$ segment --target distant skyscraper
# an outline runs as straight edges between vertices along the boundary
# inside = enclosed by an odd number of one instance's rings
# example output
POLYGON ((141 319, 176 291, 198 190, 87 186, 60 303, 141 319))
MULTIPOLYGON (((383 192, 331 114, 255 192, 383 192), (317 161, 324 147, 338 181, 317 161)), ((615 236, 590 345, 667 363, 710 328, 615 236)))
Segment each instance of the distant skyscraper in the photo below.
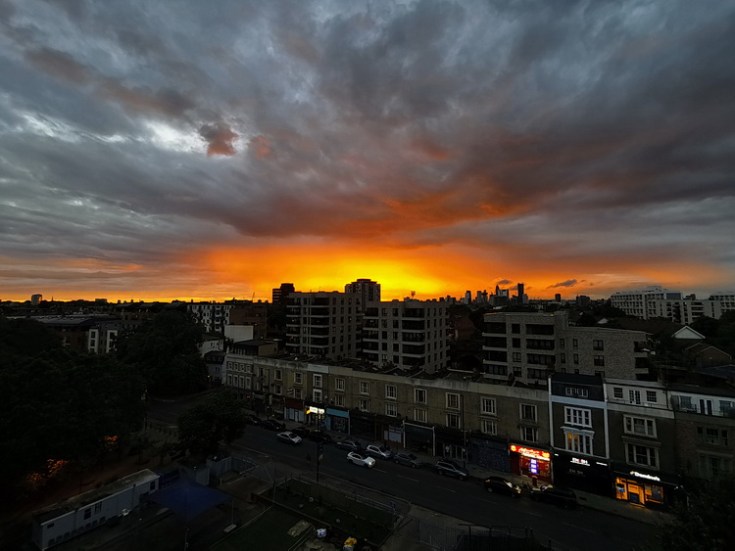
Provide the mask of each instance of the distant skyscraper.
POLYGON ((369 279, 362 278, 350 283, 346 284, 344 289, 345 293, 349 293, 358 295, 359 304, 363 310, 369 302, 380 302, 381 298, 381 288, 380 284, 369 279))
POLYGON ((555 302, 561 302, 561 295, 560 293, 556 293, 554 298, 555 302))
POLYGON ((33 294, 31 297, 31 304, 34 306, 38 306, 42 299, 42 294, 33 294))
POLYGON ((518 294, 517 298, 518 304, 524 304, 525 302, 525 287, 524 283, 519 282, 517 285, 517 294, 518 294))
POLYGON ((293 283, 282 283, 279 288, 274 288, 272 291, 272 304, 278 304, 285 305, 290 294, 295 292, 295 288, 293 283))

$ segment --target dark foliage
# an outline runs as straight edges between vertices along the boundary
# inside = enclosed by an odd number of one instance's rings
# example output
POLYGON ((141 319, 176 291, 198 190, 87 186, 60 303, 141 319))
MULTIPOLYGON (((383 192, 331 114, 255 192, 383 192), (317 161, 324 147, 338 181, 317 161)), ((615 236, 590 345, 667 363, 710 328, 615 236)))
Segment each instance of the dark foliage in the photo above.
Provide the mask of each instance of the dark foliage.
POLYGON ((228 444, 241 435, 246 425, 246 419, 241 403, 232 392, 227 391, 209 395, 205 400, 184 412, 178 419, 179 435, 181 449, 188 450, 193 456, 204 456, 216 453, 221 440, 228 444))

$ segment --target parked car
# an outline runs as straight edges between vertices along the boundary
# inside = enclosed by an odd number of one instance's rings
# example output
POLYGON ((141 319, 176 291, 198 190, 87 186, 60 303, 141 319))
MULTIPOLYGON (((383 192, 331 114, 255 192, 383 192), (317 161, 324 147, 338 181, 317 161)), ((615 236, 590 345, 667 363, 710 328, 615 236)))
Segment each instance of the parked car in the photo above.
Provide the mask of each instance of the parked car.
POLYGON ((261 421, 261 426, 267 429, 275 431, 285 431, 286 425, 274 419, 266 419, 261 421))
POLYGON ((521 487, 507 479, 499 476, 491 476, 484 480, 484 486, 487 491, 491 493, 495 493, 512 496, 513 497, 520 497, 522 493, 521 487))
POLYGON ((352 451, 356 451, 362 449, 362 445, 358 442, 354 440, 340 440, 336 442, 336 446, 341 449, 344 449, 352 451))
POLYGON ((365 452, 366 454, 376 458, 389 460, 393 455, 393 453, 387 446, 374 444, 370 444, 365 447, 365 452))
POLYGON ((577 507, 578 503, 576 495, 573 490, 554 486, 547 486, 540 489, 535 489, 530 493, 530 497, 535 500, 556 505, 560 507, 573 509, 577 507))
POLYGON ((449 460, 440 460, 435 463, 434 468, 437 473, 442 475, 451 476, 455 477, 461 480, 467 479, 469 475, 468 472, 455 463, 449 460))
POLYGON ((393 457, 393 460, 395 463, 415 468, 425 467, 426 463, 418 458, 417 456, 411 453, 405 452, 396 453, 393 457))
POLYGON ((355 465, 362 466, 367 468, 371 468, 375 466, 376 461, 373 457, 367 456, 362 455, 355 452, 349 452, 347 455, 347 460, 355 465))
POLYGON ((290 431, 286 431, 284 432, 280 432, 276 435, 278 440, 285 443, 293 445, 297 445, 302 443, 302 438, 298 435, 290 431))
POLYGON ((302 426, 291 429, 291 432, 299 436, 303 439, 307 439, 312 431, 307 427, 305 426, 302 426))

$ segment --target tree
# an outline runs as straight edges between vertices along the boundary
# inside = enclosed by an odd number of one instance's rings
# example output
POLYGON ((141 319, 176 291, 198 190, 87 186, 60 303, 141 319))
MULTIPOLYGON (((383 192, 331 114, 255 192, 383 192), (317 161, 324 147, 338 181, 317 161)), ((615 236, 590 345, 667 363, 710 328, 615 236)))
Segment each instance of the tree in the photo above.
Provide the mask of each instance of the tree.
POLYGON ((697 492, 689 496, 688 500, 679 502, 674 509, 675 520, 663 526, 659 535, 656 548, 665 551, 720 551, 731 550, 735 541, 735 484, 735 478, 725 478, 715 482, 705 483, 698 487, 697 492))
POLYGON ((178 310, 163 310, 152 319, 133 332, 123 335, 117 345, 118 357, 124 362, 140 372, 144 378, 149 392, 159 396, 175 396, 197 392, 206 388, 208 383, 206 366, 198 348, 203 339, 203 331, 186 312, 178 310))
POLYGON ((219 442, 223 440, 227 446, 244 431, 246 425, 244 412, 240 403, 233 392, 227 391, 209 395, 201 402, 186 410, 178 419, 179 437, 181 449, 188 450, 193 456, 204 456, 216 453, 219 447, 219 442))

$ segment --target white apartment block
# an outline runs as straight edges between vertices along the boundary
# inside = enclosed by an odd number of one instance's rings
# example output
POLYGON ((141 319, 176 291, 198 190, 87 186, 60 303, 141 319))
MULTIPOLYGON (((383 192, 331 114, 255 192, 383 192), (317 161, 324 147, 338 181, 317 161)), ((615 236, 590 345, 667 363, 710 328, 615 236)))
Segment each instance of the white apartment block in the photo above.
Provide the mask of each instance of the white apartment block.
POLYGON ((202 302, 198 303, 187 303, 187 311, 191 313, 196 322, 203 325, 208 333, 216 333, 223 334, 225 326, 230 325, 230 311, 233 306, 228 304, 223 304, 212 302, 202 302))
POLYGON ((690 325, 699 318, 704 316, 714 319, 718 319, 726 312, 735 310, 735 294, 720 294, 712 295, 707 299, 698 299, 693 295, 682 297, 681 292, 672 292, 659 288, 652 288, 647 290, 614 293, 611 297, 611 305, 622 310, 628 315, 635 316, 643 319, 664 318, 683 325, 690 325))
POLYGON ((357 294, 335 292, 296 292, 289 295, 287 308, 286 350, 291 354, 335 359, 352 358, 357 357, 359 328, 361 323, 361 310, 357 294))
POLYGON ((393 365, 401 369, 422 369, 429 374, 446 368, 448 359, 447 319, 448 315, 446 302, 439 300, 422 301, 411 299, 404 299, 368 304, 363 317, 362 348, 363 357, 378 367, 393 365))
POLYGON ((593 327, 577 327, 569 324, 567 312, 561 311, 551 314, 543 313, 503 312, 486 314, 484 318, 483 347, 483 376, 499 383, 511 381, 545 385, 549 374, 554 372, 609 376, 635 379, 637 374, 647 374, 647 336, 645 332, 593 327))

